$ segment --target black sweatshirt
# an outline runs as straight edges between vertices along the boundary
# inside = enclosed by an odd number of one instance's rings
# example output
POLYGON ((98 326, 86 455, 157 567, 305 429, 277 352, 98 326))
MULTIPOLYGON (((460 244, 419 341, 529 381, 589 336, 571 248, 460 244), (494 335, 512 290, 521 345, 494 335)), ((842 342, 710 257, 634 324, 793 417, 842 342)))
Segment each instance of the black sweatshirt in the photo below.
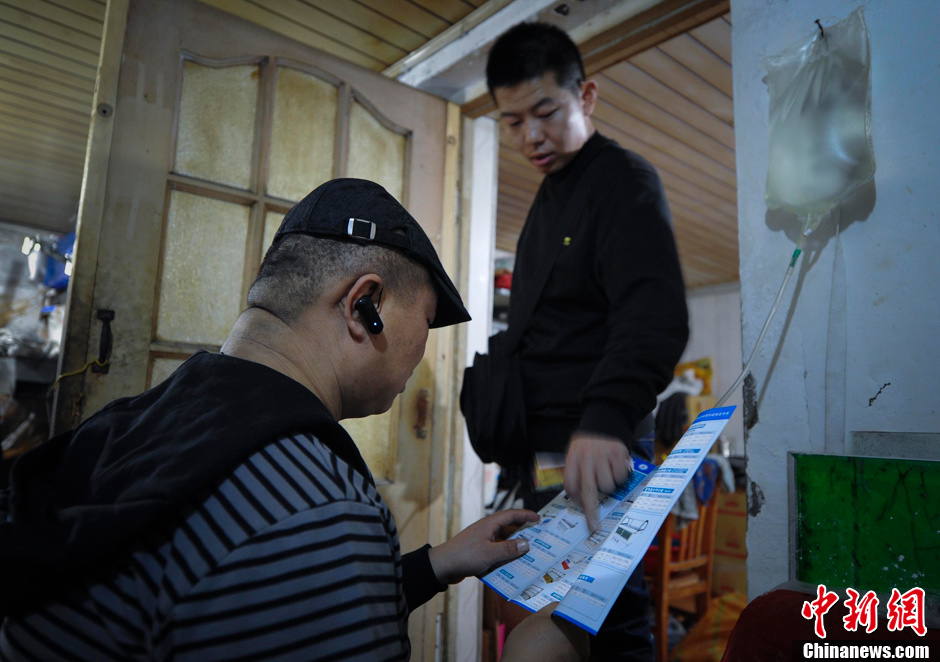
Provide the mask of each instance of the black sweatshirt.
MULTIPOLYGON (((0 616, 30 608, 33 604, 61 593, 65 584, 104 574, 124 562, 135 543, 177 519, 189 503, 210 492, 246 459, 272 442, 291 434, 312 434, 371 482, 371 476, 354 442, 311 391, 290 378, 263 365, 224 355, 201 352, 188 359, 169 379, 142 394, 112 402, 73 431, 58 436, 22 456, 13 467, 9 494, 0 493, 0 528, 0 616)), ((405 597, 411 611, 444 588, 433 573, 426 546, 402 557, 405 597)))
MULTIPOLYGON (((519 333, 518 324, 525 323, 519 352, 529 415, 568 420, 577 429, 616 436, 629 442, 633 430, 654 407, 656 395, 667 385, 688 338, 688 322, 684 286, 662 185, 653 167, 643 158, 595 132, 572 161, 561 170, 544 178, 518 241, 509 319, 510 334, 519 333), (543 289, 539 292, 539 270, 553 264, 543 289)), ((534 439, 534 449, 563 450, 567 439, 534 439)))

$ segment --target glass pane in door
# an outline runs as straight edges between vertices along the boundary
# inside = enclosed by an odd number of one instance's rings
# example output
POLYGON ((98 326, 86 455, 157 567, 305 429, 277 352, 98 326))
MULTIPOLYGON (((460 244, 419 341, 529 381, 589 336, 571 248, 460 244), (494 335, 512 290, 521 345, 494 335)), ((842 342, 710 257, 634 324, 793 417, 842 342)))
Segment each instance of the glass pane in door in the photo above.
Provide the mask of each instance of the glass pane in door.
POLYGON ((396 200, 402 201, 403 182, 406 148, 406 137, 384 126, 365 106, 358 102, 352 102, 349 121, 350 131, 348 165, 348 176, 372 180, 382 185, 396 200))
POLYGON ((179 359, 160 357, 155 357, 151 359, 150 379, 148 384, 148 388, 155 386, 161 383, 175 371, 185 360, 179 359))
POLYGON ((175 173, 194 177, 243 189, 250 188, 259 81, 259 67, 255 65, 241 65, 219 68, 206 66, 187 60, 184 65, 177 138, 175 173))
POLYGON ((332 178, 337 106, 337 87, 310 74, 286 67, 279 67, 272 122, 271 147, 267 191, 270 195, 293 201, 299 200, 322 183, 332 178))
POLYGON ((285 215, 274 211, 267 211, 265 215, 261 255, 262 259, 273 242, 274 237, 282 222, 285 215))
POLYGON ((158 340, 200 344, 221 345, 243 306, 242 285, 250 211, 251 207, 174 190, 170 198, 165 235, 156 334, 158 340))

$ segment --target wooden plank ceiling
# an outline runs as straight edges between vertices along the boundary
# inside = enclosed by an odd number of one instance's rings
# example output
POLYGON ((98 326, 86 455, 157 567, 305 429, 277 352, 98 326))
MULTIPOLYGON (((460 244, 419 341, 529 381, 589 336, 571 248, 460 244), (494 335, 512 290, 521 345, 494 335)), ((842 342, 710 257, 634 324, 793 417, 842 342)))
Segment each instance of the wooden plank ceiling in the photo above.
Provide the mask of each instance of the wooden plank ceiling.
MULTIPOLYGON (((0 0, 0 221, 59 233, 74 229, 105 9, 107 0, 0 0)), ((293 0, 203 0, 209 4, 288 37, 376 71, 382 71, 447 30, 466 28, 466 21, 480 20, 506 4, 508 0, 293 0)))
POLYGON ((72 228, 77 208, 105 8, 105 0, 0 0, 0 220, 40 229, 64 231, 72 228))
MULTIPOLYGON (((724 15, 595 74, 600 99, 594 115, 596 129, 649 159, 661 173, 673 217, 673 225, 688 288, 735 281, 738 277, 737 213, 731 65, 731 24, 724 15)), ((526 214, 542 177, 523 157, 503 143, 500 152, 496 247, 513 252, 526 214)))
MULTIPOLYGON (((416 50, 484 4, 487 0, 201 0, 207 4, 241 17, 275 32, 375 71, 382 71, 416 50)), ((494 4, 507 4, 503 1, 494 4)))

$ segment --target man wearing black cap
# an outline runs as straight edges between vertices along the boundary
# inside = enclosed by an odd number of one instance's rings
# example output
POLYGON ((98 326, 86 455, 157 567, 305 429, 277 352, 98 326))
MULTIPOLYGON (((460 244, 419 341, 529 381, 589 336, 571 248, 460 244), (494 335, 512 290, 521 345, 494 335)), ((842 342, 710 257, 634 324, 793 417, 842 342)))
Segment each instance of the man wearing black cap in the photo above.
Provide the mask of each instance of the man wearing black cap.
MULTIPOLYGON (((409 658, 408 613, 448 585, 523 554, 527 548, 499 538, 501 527, 533 520, 536 514, 518 509, 481 520, 444 544, 400 555, 395 525, 354 443, 336 421, 386 411, 423 355, 429 329, 469 320, 459 295, 418 223, 380 185, 348 178, 323 184, 287 214, 249 292, 248 302, 219 354, 197 353, 162 384, 138 396, 115 401, 74 430, 48 442, 15 464, 0 534, 0 614, 0 656, 4 659, 218 659, 385 660, 409 658)), ((572 657, 579 640, 570 628, 542 614, 535 625, 519 632, 513 645, 526 656, 542 647, 572 657)))

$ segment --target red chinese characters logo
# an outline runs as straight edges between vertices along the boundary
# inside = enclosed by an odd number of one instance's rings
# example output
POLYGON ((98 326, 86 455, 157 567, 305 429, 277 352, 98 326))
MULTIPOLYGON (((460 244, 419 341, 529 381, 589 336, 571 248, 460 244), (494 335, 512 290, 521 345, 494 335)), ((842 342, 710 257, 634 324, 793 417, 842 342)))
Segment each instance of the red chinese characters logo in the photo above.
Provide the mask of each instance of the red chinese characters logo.
POLYGON ((925 636, 926 632, 924 607, 925 595, 924 589, 915 587, 902 594, 897 588, 893 588, 891 596, 887 603, 888 631, 899 631, 910 626, 918 636, 925 636))
POLYGON ((805 601, 802 608, 802 616, 808 620, 815 620, 814 629, 816 636, 822 639, 827 637, 823 617, 839 600, 838 594, 827 590, 824 584, 819 584, 817 590, 817 598, 812 601, 805 601))
POLYGON ((847 588, 848 598, 844 603, 849 613, 843 618, 845 630, 855 632, 859 626, 864 627, 867 633, 873 632, 877 629, 878 615, 877 608, 879 601, 874 591, 869 590, 862 598, 855 589, 847 588))
MULTIPOLYGON (((925 613, 925 592, 923 588, 915 587, 903 593, 894 587, 886 605, 889 631, 900 631, 909 627, 919 636, 926 636, 925 613)), ((848 597, 843 603, 848 613, 842 619, 845 631, 855 632, 860 628, 864 628, 866 633, 873 633, 878 627, 878 606, 881 602, 873 590, 869 590, 864 595, 852 588, 846 588, 848 597)), ((800 614, 808 620, 814 620, 814 630, 817 637, 825 639, 827 635, 823 617, 839 600, 838 594, 827 589, 825 585, 821 584, 817 586, 817 597, 813 600, 804 602, 800 614)))

